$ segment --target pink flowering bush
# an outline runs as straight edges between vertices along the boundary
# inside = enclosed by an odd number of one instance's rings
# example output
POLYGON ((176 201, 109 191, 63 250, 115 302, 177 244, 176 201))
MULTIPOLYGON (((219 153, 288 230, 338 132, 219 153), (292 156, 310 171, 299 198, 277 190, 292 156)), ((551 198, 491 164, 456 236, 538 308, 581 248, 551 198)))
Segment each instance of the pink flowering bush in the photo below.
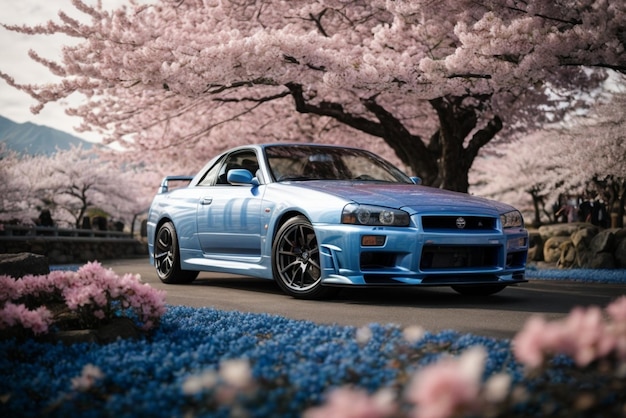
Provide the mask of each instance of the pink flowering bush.
POLYGON ((36 335, 45 334, 55 327, 59 329, 83 329, 96 328, 117 317, 128 317, 144 330, 153 329, 158 323, 160 318, 165 312, 165 292, 157 290, 142 282, 138 275, 127 274, 120 277, 110 269, 106 269, 96 262, 84 264, 77 272, 67 271, 54 271, 47 275, 28 275, 18 279, 5 275, 0 276, 0 330, 24 330, 36 335))

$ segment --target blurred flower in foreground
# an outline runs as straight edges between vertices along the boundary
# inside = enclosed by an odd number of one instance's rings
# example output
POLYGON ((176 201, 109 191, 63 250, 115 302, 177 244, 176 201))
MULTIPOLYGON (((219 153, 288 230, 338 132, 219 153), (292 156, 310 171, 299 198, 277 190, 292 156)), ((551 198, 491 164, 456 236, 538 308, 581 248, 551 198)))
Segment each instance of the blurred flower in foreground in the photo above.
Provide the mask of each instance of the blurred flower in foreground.
POLYGON ((414 325, 407 327, 403 330, 403 337, 406 341, 410 343, 414 343, 420 340, 424 337, 426 331, 423 327, 414 325))
POLYGON ((304 414, 304 418, 383 418, 392 416, 396 409, 393 391, 383 389, 370 396, 365 390, 344 387, 333 390, 329 395, 327 401, 324 405, 310 409, 304 414))
POLYGON ((471 411, 477 400, 481 387, 481 380, 487 355, 486 350, 481 346, 473 346, 466 351, 458 358, 445 358, 417 372, 407 392, 407 399, 416 405, 413 416, 417 418, 442 418, 451 416, 458 410, 471 411))
POLYGON ((358 328, 356 331, 356 337, 355 335, 356 341, 360 344, 366 344, 369 342, 373 335, 373 333, 369 326, 365 326, 358 328))
POLYGON ((104 375, 99 367, 92 364, 88 364, 83 367, 81 375, 72 379, 71 383, 73 389, 81 392, 85 392, 89 390, 94 384, 98 380, 104 377, 104 375))
POLYGON ((226 384, 238 389, 246 389, 253 381, 251 368, 248 360, 244 359, 233 359, 229 360, 223 361, 220 366, 219 376, 223 379, 226 384))
POLYGON ((539 316, 535 316, 529 319, 523 328, 516 336, 513 341, 513 350, 517 359, 528 367, 535 369, 543 364, 547 356, 558 354, 564 354, 572 357, 578 366, 585 367, 591 363, 612 353, 623 362, 626 358, 626 296, 622 296, 604 309, 608 315, 608 320, 606 320, 601 309, 593 306, 586 308, 578 307, 573 309, 567 317, 561 320, 550 322, 539 316))

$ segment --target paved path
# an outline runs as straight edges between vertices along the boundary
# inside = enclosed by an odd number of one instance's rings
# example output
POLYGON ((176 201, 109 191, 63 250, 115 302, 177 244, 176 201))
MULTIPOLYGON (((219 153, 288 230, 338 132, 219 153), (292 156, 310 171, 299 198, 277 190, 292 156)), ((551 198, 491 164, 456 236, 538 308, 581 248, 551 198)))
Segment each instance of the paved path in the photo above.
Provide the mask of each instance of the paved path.
POLYGON ((593 284, 573 282, 534 280, 516 287, 510 287, 496 295, 489 297, 471 298, 460 295, 448 288, 356 289, 344 289, 334 299, 323 301, 307 301, 294 299, 284 294, 273 281, 239 276, 228 276, 221 274, 201 273, 196 281, 188 285, 166 285, 161 283, 147 258, 103 262, 104 266, 112 268, 117 274, 129 273, 140 274, 143 280, 155 287, 167 291, 168 304, 274 314, 300 320, 310 320, 318 323, 361 326, 371 323, 394 323, 404 326, 419 325, 432 332, 449 329, 481 335, 502 338, 511 338, 522 326, 528 317, 534 314, 541 314, 553 319, 564 317, 574 306, 591 305, 605 306, 620 295, 626 295, 626 284, 593 284))

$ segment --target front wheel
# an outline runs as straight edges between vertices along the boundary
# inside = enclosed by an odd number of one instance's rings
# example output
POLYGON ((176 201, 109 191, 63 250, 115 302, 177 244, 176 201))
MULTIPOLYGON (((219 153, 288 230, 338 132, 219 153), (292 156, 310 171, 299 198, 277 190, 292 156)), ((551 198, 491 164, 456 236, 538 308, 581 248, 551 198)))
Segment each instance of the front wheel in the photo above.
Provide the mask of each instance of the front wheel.
POLYGON ((159 229, 156 236, 155 245, 155 265, 159 279, 164 283, 169 284, 183 284, 193 282, 200 272, 194 271, 181 270, 180 265, 180 253, 177 239, 177 235, 174 226, 171 222, 165 222, 159 229))
POLYGON ((503 290, 507 286, 503 285, 458 285, 454 286, 451 286, 453 290, 463 295, 472 296, 487 296, 495 294, 503 290))
POLYGON ((294 297, 302 299, 320 299, 328 296, 333 293, 335 289, 322 286, 321 281, 321 272, 319 248, 315 232, 310 222, 303 216, 295 216, 284 223, 280 228, 273 243, 272 255, 273 275, 278 284, 285 293, 294 297))

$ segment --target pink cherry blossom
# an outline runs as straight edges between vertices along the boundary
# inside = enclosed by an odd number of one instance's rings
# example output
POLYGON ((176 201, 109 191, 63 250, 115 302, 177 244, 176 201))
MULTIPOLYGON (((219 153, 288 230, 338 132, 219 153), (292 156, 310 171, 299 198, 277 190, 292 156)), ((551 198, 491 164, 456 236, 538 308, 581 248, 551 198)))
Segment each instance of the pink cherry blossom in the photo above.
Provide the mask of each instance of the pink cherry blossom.
POLYGON ((123 310, 132 310, 144 330, 152 329, 158 324, 158 320, 166 311, 165 292, 153 288, 142 282, 139 275, 126 275, 119 277, 110 269, 104 269, 98 262, 91 262, 80 268, 78 272, 64 271, 57 271, 41 276, 28 276, 18 279, 0 275, 0 283, 5 285, 0 292, 2 299, 0 299, 0 328, 19 326, 30 329, 36 334, 45 333, 54 319, 48 309, 44 305, 30 311, 24 304, 16 302, 27 296, 32 299, 45 301, 53 296, 60 298, 70 310, 78 311, 86 322, 109 320, 115 309, 121 308, 112 304, 119 302, 123 310))
POLYGON ((443 359, 434 364, 427 366, 416 374, 407 392, 407 399, 416 405, 413 416, 417 418, 444 418, 452 416, 459 409, 470 410, 475 406, 481 387, 481 379, 484 368, 484 364, 486 357, 486 351, 483 347, 477 346, 467 350, 458 358, 449 358, 443 359))
POLYGON ((615 349, 617 358, 623 363, 626 364, 626 296, 622 296, 610 304, 606 309, 610 319, 610 321, 607 327, 609 332, 615 337, 615 349))
POLYGON ((511 387, 512 379, 512 375, 505 373, 498 373, 491 376, 487 381, 484 386, 484 397, 487 402, 493 403, 497 403, 502 401, 506 398, 509 393, 511 387))
POLYGON ((102 379, 104 375, 100 368, 92 364, 88 364, 83 367, 80 375, 72 379, 71 383, 73 389, 81 392, 85 392, 92 388, 96 381, 102 379))
POLYGON ((52 313, 45 307, 40 307, 34 310, 29 310, 25 305, 21 304, 17 305, 12 303, 6 303, 0 310, 0 329, 9 328, 16 326, 20 326, 26 329, 32 330, 34 334, 42 334, 47 332, 49 327, 52 322, 52 313))
MULTIPOLYGON (((190 170, 228 146, 244 141, 261 142, 270 140, 336 142, 361 145, 391 157, 436 186, 467 188, 467 173, 480 149, 490 142, 501 144, 553 121, 565 118, 572 110, 588 107, 583 95, 601 86, 608 73, 626 73, 621 34, 626 18, 618 2, 571 0, 565 4, 546 1, 522 2, 479 2, 464 0, 440 0, 435 8, 427 1, 386 1, 270 0, 258 2, 155 1, 154 5, 134 4, 112 11, 106 9, 106 1, 91 8, 76 0, 73 7, 84 19, 53 19, 35 26, 7 25, 7 29, 26 34, 71 36, 74 41, 58 60, 44 59, 42 50, 29 55, 59 77, 58 83, 20 83, 11 73, 10 64, 3 65, 0 76, 8 84, 29 93, 37 102, 32 111, 39 112, 46 104, 77 95, 85 100, 67 112, 82 118, 82 128, 102 133, 105 141, 142 154, 156 173, 165 168, 190 170), (441 152, 450 145, 454 152, 441 152)), ((118 153, 119 159, 133 160, 137 153, 118 153)))
POLYGON ((575 307, 565 318, 548 323, 543 317, 533 316, 527 321, 523 328, 513 339, 513 350, 517 359, 531 368, 537 368, 542 364, 546 357, 558 354, 565 354, 572 357, 579 367, 584 367, 599 359, 615 354, 621 359, 626 359, 626 318, 624 314, 626 303, 626 298, 622 297, 609 305, 605 310, 608 314, 608 321, 599 307, 575 307))
POLYGON ((142 212, 148 204, 146 200, 148 193, 143 189, 131 164, 122 165, 119 160, 103 154, 98 158, 98 162, 94 164, 94 151, 76 147, 68 150, 60 150, 52 155, 27 156, 9 155, 9 160, 3 159, 3 164, 8 163, 0 189, 0 194, 6 193, 20 203, 4 203, 6 199, 0 200, 0 221, 16 218, 30 224, 39 214, 37 208, 49 207, 56 225, 62 227, 80 227, 86 211, 91 208, 98 207, 130 223, 134 215, 142 212))
POLYGON ((537 368, 544 362, 543 341, 546 334, 548 325, 544 318, 540 316, 531 316, 526 322, 521 331, 517 333, 512 342, 513 351, 516 358, 523 363, 532 368, 537 368))
POLYGON ((371 395, 361 389, 354 389, 345 387, 336 389, 329 393, 327 402, 324 405, 307 410, 304 415, 304 418, 383 418, 392 416, 396 409, 393 393, 387 390, 382 390, 371 395))
POLYGON ((571 355, 579 366, 583 367, 597 359, 605 356, 615 349, 615 338, 608 331, 604 322, 601 309, 597 307, 591 307, 586 309, 582 308, 576 308, 569 314, 564 323, 561 323, 560 329, 562 329, 563 341, 558 345, 553 348, 554 352, 559 352, 571 355))
MULTIPOLYGON (((470 173, 471 191, 477 194, 513 204, 524 212, 525 217, 539 223, 555 222, 549 205, 558 201, 560 194, 578 194, 583 192, 586 183, 597 189, 619 190, 626 176, 626 143, 623 139, 623 127, 626 123, 626 91, 622 83, 613 92, 602 95, 591 94, 596 103, 590 111, 573 118, 569 123, 551 125, 549 129, 526 133, 521 139, 496 147, 490 147, 489 152, 477 158, 470 173), (605 186, 593 180, 601 178, 605 186), (535 151, 541 149, 540 154, 535 151)), ((621 193, 606 193, 606 207, 620 207, 621 193)))
POLYGON ((18 286, 18 281, 14 278, 7 275, 0 275, 0 303, 17 298, 19 294, 18 286))
POLYGON ((621 296, 606 307, 606 310, 613 322, 617 322, 626 323, 626 296, 621 296))

